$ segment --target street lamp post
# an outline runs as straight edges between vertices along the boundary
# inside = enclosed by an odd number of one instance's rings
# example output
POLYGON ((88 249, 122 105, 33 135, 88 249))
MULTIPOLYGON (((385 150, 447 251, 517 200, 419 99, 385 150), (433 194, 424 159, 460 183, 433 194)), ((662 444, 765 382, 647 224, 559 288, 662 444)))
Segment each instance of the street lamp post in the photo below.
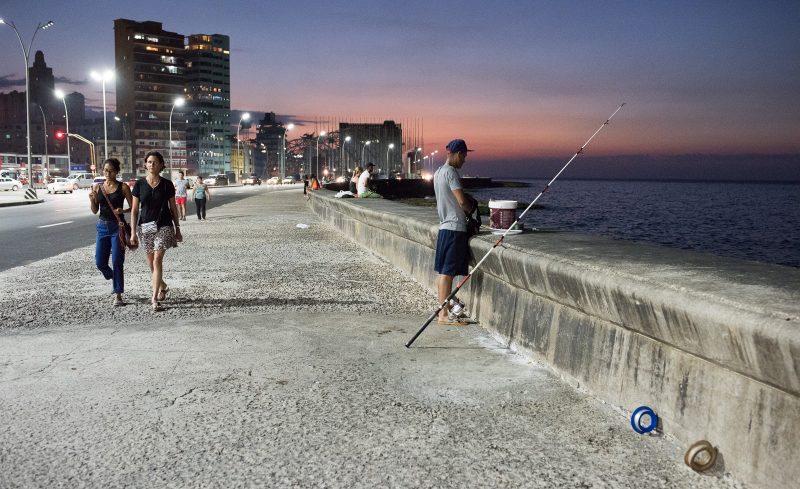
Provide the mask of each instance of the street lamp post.
POLYGON ((114 116, 115 121, 120 123, 122 125, 123 141, 123 159, 130 163, 131 173, 136 174, 134 166, 133 158, 129 154, 129 146, 127 136, 127 123, 118 116, 114 116))
POLYGON ((394 143, 390 143, 387 148, 386 157, 386 162, 387 172, 390 172, 391 174, 389 167, 389 153, 394 147, 394 143))
POLYGON ((41 105, 36 104, 40 111, 42 116, 44 133, 44 160, 42 165, 45 183, 46 185, 46 177, 49 172, 49 157, 48 148, 47 123, 44 111, 41 105))
POLYGON ((25 63, 25 67, 26 105, 27 152, 28 176, 28 182, 29 188, 33 189, 33 173, 31 149, 30 120, 30 100, 29 65, 29 54, 34 40, 39 29, 45 30, 55 25, 52 20, 45 23, 38 23, 27 49, 25 47, 18 30, 13 22, 8 22, 0 17, 0 24, 7 25, 12 28, 17 36, 22 49, 25 63))
POLYGON ((282 140, 281 163, 281 180, 285 179, 285 174, 286 144, 285 138, 286 136, 286 132, 294 128, 294 123, 289 123, 285 128, 282 134, 282 140))
MULTIPOLYGON (((60 99, 63 103, 65 111, 66 125, 66 133, 69 133, 69 124, 68 111, 65 98, 66 96, 64 92, 60 90, 55 90, 55 96, 60 99)), ((65 141, 67 145, 68 165, 68 168, 71 168, 71 154, 69 138, 67 137, 65 141)))
POLYGON ((185 99, 182 97, 178 97, 173 102, 169 117, 169 163, 168 174, 170 179, 172 178, 173 160, 173 151, 172 128, 172 118, 173 112, 175 107, 182 107, 185 103, 185 99))
POLYGON ((241 115, 240 120, 237 126, 237 147, 239 154, 242 158, 242 168, 243 174, 245 169, 245 160, 244 155, 241 149, 240 138, 240 129, 243 121, 248 121, 250 118, 250 113, 246 112, 241 115))
POLYGON ((319 157, 319 146, 320 138, 325 136, 328 133, 325 131, 321 131, 318 136, 317 138, 316 145, 316 173, 319 177, 320 172, 319 157))
POLYGON ((340 163, 339 165, 343 172, 346 167, 349 171, 349 168, 345 165, 344 158, 345 154, 344 153, 344 144, 351 141, 352 140, 351 136, 346 136, 341 144, 341 154, 340 163))
POLYGON ((371 141, 367 140, 362 147, 362 155, 361 162, 362 168, 366 168, 365 163, 365 150, 368 145, 370 145, 371 141))
POLYGON ((112 80, 114 76, 114 72, 111 70, 107 70, 101 74, 97 71, 93 71, 89 74, 94 80, 102 82, 103 102, 103 117, 104 139, 104 158, 108 158, 107 132, 106 94, 106 81, 112 80))

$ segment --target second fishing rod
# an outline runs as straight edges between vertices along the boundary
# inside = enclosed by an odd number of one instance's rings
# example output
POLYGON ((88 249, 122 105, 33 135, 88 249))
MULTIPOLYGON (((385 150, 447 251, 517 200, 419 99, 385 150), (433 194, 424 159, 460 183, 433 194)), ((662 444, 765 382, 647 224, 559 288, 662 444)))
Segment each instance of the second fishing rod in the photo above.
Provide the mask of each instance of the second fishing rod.
POLYGON ((625 103, 622 103, 605 121, 567 162, 559 171, 545 186, 536 197, 500 237, 483 257, 464 278, 437 308, 411 339, 405 344, 406 348, 410 348, 413 343, 437 316, 458 293, 460 290, 481 266, 488 257, 496 248, 500 246, 508 233, 513 230, 544 193, 548 191, 550 187, 555 181, 566 169, 575 158, 580 155, 593 139, 605 126, 610 124, 611 119, 621 110, 625 103))

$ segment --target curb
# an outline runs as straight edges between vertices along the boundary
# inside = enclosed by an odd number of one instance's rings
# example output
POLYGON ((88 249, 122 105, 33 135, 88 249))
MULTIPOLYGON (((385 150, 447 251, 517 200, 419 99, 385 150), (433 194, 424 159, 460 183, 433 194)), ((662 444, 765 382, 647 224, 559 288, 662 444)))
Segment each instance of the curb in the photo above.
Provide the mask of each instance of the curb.
POLYGON ((44 203, 44 199, 34 199, 32 200, 26 200, 7 202, 0 202, 0 207, 6 207, 23 205, 44 203))

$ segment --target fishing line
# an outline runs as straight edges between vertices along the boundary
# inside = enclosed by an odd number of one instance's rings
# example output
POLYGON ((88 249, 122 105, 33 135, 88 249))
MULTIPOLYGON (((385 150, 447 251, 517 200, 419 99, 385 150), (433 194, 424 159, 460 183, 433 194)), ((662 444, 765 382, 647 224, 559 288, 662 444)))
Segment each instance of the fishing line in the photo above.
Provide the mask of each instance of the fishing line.
POLYGON ((454 298, 463 286, 475 273, 492 252, 502 243, 506 236, 522 219, 544 193, 548 191, 550 187, 555 181, 566 169, 575 158, 584 152, 584 150, 592 140, 610 121, 625 104, 623 102, 592 135, 545 186, 532 202, 528 206, 524 211, 499 238, 492 247, 475 266, 472 270, 457 286, 438 307, 411 339, 405 345, 408 349, 412 344, 422 333, 437 316, 442 309, 446 307, 450 300, 454 298))

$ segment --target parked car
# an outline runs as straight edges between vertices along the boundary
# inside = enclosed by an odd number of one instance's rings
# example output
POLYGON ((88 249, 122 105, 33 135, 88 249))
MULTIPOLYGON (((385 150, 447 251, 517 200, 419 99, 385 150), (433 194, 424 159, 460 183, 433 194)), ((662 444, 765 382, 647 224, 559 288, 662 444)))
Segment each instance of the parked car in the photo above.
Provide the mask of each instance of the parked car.
POLYGON ((59 192, 68 193, 66 192, 72 193, 74 189, 73 182, 63 177, 57 177, 51 182, 47 184, 46 188, 48 194, 51 193, 55 194, 59 192))
POLYGON ((257 176, 253 174, 252 174, 242 180, 242 184, 245 185, 261 185, 261 179, 257 176))
POLYGON ((270 177, 266 182, 267 185, 276 185, 280 183, 280 178, 278 177, 270 177))
POLYGON ((79 173, 75 173, 71 174, 66 178, 73 182, 73 189, 76 190, 80 188, 87 188, 91 187, 95 179, 95 175, 91 173, 87 172, 83 172, 79 173))
POLYGON ((224 174, 213 174, 204 179, 204 183, 210 186, 226 186, 229 184, 228 177, 224 174))
POLYGON ((2 177, 0 180, 0 190, 8 191, 9 190, 16 191, 24 186, 22 182, 18 180, 11 178, 6 177, 2 177))
POLYGON ((291 184, 295 183, 295 182, 294 178, 290 177, 286 177, 282 180, 282 184, 291 184))

